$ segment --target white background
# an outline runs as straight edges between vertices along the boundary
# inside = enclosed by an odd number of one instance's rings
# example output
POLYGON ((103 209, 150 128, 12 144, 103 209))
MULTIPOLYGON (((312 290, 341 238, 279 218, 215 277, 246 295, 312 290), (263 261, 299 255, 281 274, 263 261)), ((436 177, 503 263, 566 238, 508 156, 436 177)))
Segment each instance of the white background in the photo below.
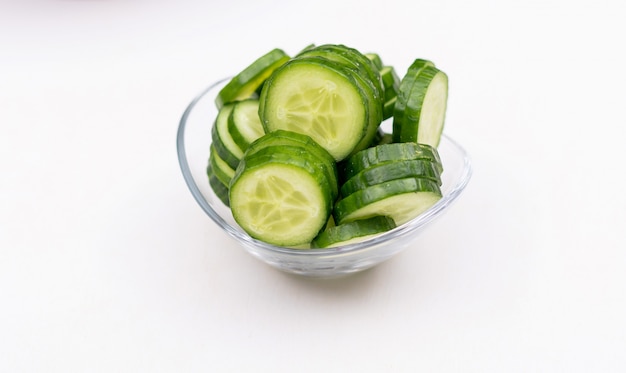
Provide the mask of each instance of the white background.
POLYGON ((298 371, 455 372, 626 372, 626 200, 624 188, 626 60, 623 56, 626 14, 620 1, 362 1, 228 1, 182 2, 54 1, 1 3, 0 20, 0 372, 294 372, 298 371), (214 80, 235 73, 275 46, 293 54, 310 43, 340 43, 379 54, 402 74, 415 57, 431 59, 451 77, 446 133, 462 144, 472 156, 475 174, 462 198, 421 237, 418 244, 372 270, 339 280, 310 280, 278 272, 245 253, 200 210, 186 187, 177 163, 175 138, 178 121, 189 101, 214 80))

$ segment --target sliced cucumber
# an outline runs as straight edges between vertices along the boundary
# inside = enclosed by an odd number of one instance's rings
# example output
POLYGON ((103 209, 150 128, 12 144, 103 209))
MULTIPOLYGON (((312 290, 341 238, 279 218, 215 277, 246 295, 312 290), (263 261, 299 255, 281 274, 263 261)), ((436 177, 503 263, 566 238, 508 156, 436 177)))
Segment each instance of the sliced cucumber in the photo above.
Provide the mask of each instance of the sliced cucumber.
POLYGON ((383 119, 383 108, 379 90, 371 79, 371 75, 364 66, 355 62, 353 58, 346 56, 346 51, 340 49, 325 45, 301 53, 300 57, 320 57, 338 64, 344 67, 344 72, 352 76, 360 88, 365 94, 367 102, 368 116, 369 120, 367 129, 360 142, 354 148, 350 154, 352 154, 365 148, 370 144, 375 136, 377 130, 383 119))
POLYGON ((334 158, 322 147, 310 137, 304 134, 285 130, 275 130, 263 136, 258 139, 248 147, 247 152, 251 154, 255 151, 268 145, 295 144, 301 144, 307 147, 309 151, 330 164, 336 165, 334 158))
POLYGON ((375 89, 376 98, 380 100, 384 91, 381 77, 377 68, 373 62, 363 54, 357 50, 340 44, 327 44, 316 47, 316 49, 332 51, 336 53, 344 56, 357 68, 367 74, 375 89))
POLYGON ((285 159, 277 156, 267 157, 254 156, 250 159, 244 158, 230 184, 229 198, 234 220, 251 236, 271 244, 292 247, 306 244, 313 240, 327 223, 330 212, 331 196, 328 188, 322 187, 326 182, 320 174, 312 173, 304 160, 287 156, 285 159), (249 165, 248 161, 257 162, 249 165))
POLYGON ((375 136, 377 130, 383 119, 384 89, 381 76, 377 68, 371 60, 357 50, 340 44, 327 44, 316 47, 314 51, 320 53, 327 53, 327 56, 336 56, 334 60, 339 61, 353 69, 362 79, 365 83, 366 87, 366 91, 371 92, 369 96, 371 100, 370 107, 370 118, 369 125, 366 132, 361 141, 356 145, 351 154, 353 154, 368 147, 375 136))
POLYGON ((258 99, 247 99, 241 101, 235 102, 232 110, 228 118, 228 130, 234 142, 244 151, 255 140, 264 135, 264 130, 258 113, 259 103, 258 99))
POLYGON ((338 196, 338 185, 337 181, 336 168, 334 168, 323 159, 319 158, 309 147, 303 144, 285 142, 285 139, 280 139, 282 143, 276 142, 272 145, 266 144, 261 148, 257 147, 251 152, 246 154, 246 167, 250 167, 255 166, 262 162, 281 162, 287 164, 292 164, 307 169, 309 172, 321 177, 319 186, 330 189, 329 194, 333 202, 338 196))
POLYGON ((434 63, 428 60, 422 59, 416 59, 409 67, 406 73, 402 78, 398 88, 397 97, 394 107, 393 116, 393 130, 394 142, 399 142, 400 129, 405 119, 404 114, 406 106, 411 94, 411 90, 418 75, 425 67, 434 66, 434 63))
POLYGON ((224 104, 245 99, 250 98, 255 92, 273 72, 277 68, 289 60, 289 56, 281 49, 274 49, 256 60, 233 78, 219 91, 215 101, 217 107, 221 108, 224 104))
POLYGON ((355 154, 340 164, 339 168, 340 174, 340 180, 348 180, 359 172, 372 166, 379 163, 391 161, 396 161, 420 159, 426 159, 432 161, 435 165, 439 173, 443 172, 443 166, 437 149, 428 144, 409 143, 398 143, 384 144, 369 148, 355 154))
POLYGON ((215 148, 215 150, 219 157, 227 163, 227 165, 233 169, 236 169, 239 163, 241 158, 237 156, 235 156, 223 142, 217 130, 217 125, 213 125, 211 130, 212 142, 211 146, 215 148))
POLYGON ((369 53, 365 53, 364 55, 369 59, 378 70, 382 69, 383 65, 382 60, 379 54, 371 52, 369 53))
POLYGON ((226 206, 230 206, 229 201, 229 192, 228 187, 221 182, 215 174, 210 164, 206 170, 210 185, 215 194, 220 201, 226 206))
POLYGON ((412 177, 429 179, 441 186, 441 177, 436 165, 431 160, 425 159, 418 159, 416 160, 391 161, 380 163, 372 166, 358 173, 346 181, 341 187, 341 194, 344 198, 357 191, 381 183, 397 179, 412 177))
POLYGON ((209 162, 214 174, 224 185, 228 186, 233 176, 234 176, 235 170, 231 167, 220 157, 215 148, 214 144, 211 144, 210 151, 209 162))
POLYGON ((447 101, 448 77, 427 60, 416 59, 401 80, 392 66, 385 65, 377 53, 364 53, 341 44, 310 44, 291 59, 280 49, 273 50, 255 61, 229 81, 214 101, 219 110, 211 131, 212 140, 207 175, 212 189, 220 200, 229 207, 237 224, 252 237, 271 244, 298 249, 333 247, 362 241, 402 224, 422 213, 441 198, 441 175, 443 167, 436 148, 442 133, 447 101), (386 133, 379 124, 393 117, 393 133, 386 133))
POLYGON ((359 220, 327 228, 312 241, 311 247, 318 248, 326 248, 355 243, 364 241, 376 235, 392 229, 396 227, 395 222, 390 218, 386 216, 374 216, 370 218, 359 220))
POLYGON ((266 133, 281 129, 308 135, 329 152, 335 160, 340 160, 350 154, 366 133, 369 122, 366 96, 353 77, 330 61, 321 58, 310 57, 292 59, 276 70, 266 82, 261 94, 259 112, 266 133))
POLYGON ((389 119, 393 116, 394 112, 395 103, 396 103, 401 81, 395 70, 392 66, 384 66, 380 71, 382 82, 383 80, 384 92, 383 116, 383 120, 389 119))
POLYGON ((223 145, 235 158, 240 159, 243 157, 243 149, 235 142, 229 130, 228 126, 229 118, 236 104, 231 103, 225 105, 219 110, 214 126, 216 130, 218 139, 223 145))
POLYGON ((428 144, 437 147, 440 141, 445 119, 448 91, 448 79, 446 74, 432 65, 426 65, 415 73, 410 85, 402 83, 394 111, 393 130, 395 142, 416 142, 428 144), (402 99, 404 106, 400 105, 402 99))
POLYGON ((338 201, 334 208, 333 215, 337 224, 343 224, 352 221, 379 215, 389 216, 395 221, 396 225, 400 225, 414 218, 436 203, 441 197, 441 191, 437 183, 431 180, 420 178, 403 178, 377 184, 358 191, 338 201))
POLYGON ((335 160, 328 152, 308 136, 293 132, 282 130, 277 130, 263 136, 251 144, 246 151, 246 155, 249 156, 255 153, 259 150, 274 146, 285 146, 298 147, 309 155, 317 157, 317 160, 323 165, 331 187, 333 198, 338 197, 338 172, 335 160))

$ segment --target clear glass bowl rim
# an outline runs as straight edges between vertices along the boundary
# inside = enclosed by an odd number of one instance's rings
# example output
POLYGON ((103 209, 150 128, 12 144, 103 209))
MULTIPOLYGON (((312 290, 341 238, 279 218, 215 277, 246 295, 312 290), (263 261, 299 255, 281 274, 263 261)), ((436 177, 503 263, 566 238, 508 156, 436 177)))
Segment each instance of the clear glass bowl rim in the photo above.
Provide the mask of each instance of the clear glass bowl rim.
POLYGON ((185 131, 188 117, 198 102, 215 87, 232 78, 226 77, 213 83, 201 92, 189 103, 180 120, 177 132, 177 151, 179 163, 185 181, 194 198, 206 214, 220 227, 235 239, 243 241, 260 249, 282 254, 326 257, 335 254, 343 255, 388 242, 420 230, 422 226, 430 222, 442 213, 449 205, 455 201, 467 185, 472 175, 471 159, 463 147, 444 133, 442 136, 453 145, 463 158, 464 163, 462 173, 457 182, 437 203, 417 217, 406 223, 365 241, 331 248, 297 249, 272 245, 253 238, 234 227, 220 216, 205 199, 194 179, 187 160, 185 145, 185 131))

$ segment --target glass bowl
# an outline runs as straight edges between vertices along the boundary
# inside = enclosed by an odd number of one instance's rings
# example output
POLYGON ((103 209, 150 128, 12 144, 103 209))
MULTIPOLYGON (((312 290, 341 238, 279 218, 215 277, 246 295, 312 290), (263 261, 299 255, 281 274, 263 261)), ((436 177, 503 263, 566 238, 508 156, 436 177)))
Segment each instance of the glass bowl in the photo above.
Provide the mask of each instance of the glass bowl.
POLYGON ((471 161, 465 150, 451 138, 444 134, 438 148, 444 168, 442 176, 442 198, 429 209, 410 221, 378 236, 362 242, 326 249, 295 249, 275 246, 252 238, 236 224, 229 209, 214 194, 209 184, 206 172, 209 156, 211 140, 211 126, 217 114, 214 100, 218 91, 231 79, 225 78, 211 85, 190 102, 181 118, 177 135, 177 147, 178 157, 183 176, 193 196, 205 213, 222 229, 253 256, 278 269, 295 274, 318 277, 334 277, 362 271, 386 260, 409 246, 417 245, 416 241, 420 233, 436 218, 442 215, 461 194, 471 178, 471 161))

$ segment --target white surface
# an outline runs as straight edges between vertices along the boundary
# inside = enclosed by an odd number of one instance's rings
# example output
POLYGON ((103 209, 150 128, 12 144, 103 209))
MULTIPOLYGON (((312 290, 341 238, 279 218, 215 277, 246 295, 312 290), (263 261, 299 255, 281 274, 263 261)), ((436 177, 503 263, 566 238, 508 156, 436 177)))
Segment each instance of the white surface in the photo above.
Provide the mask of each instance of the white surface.
POLYGON ((404 4, 391 1, 252 2, 182 3, 51 1, 1 5, 0 18, 0 338, 0 372, 400 371, 457 372, 617 372, 626 370, 626 261, 624 172, 626 60, 623 55, 624 11, 620 2, 542 1, 508 2, 418 1, 404 4), (367 272, 341 280, 314 281, 283 274, 260 263, 238 247, 202 213, 185 186, 176 160, 175 133, 181 115, 191 98, 216 79, 235 72, 269 48, 282 47, 291 54, 311 43, 337 42, 378 53, 402 72, 416 57, 430 58, 449 74, 451 94, 445 131, 466 147, 474 161, 474 178, 459 202, 422 237, 424 243, 367 272))

